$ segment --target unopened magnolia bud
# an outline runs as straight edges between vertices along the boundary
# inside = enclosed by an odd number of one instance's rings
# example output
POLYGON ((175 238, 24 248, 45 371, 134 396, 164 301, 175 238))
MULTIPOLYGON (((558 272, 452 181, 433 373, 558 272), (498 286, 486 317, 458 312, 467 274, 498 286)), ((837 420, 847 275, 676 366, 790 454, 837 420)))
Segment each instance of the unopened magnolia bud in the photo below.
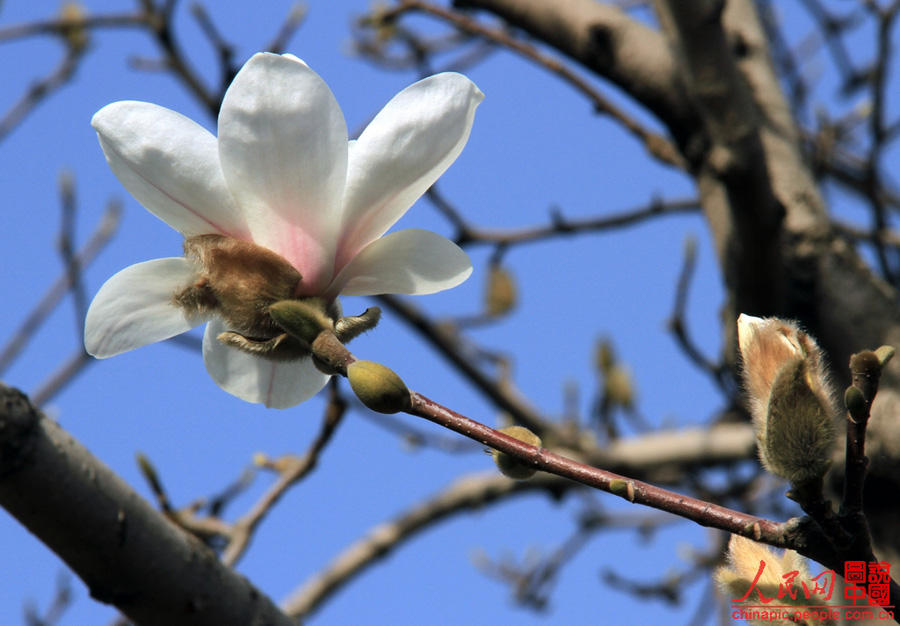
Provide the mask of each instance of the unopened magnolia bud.
POLYGON ((324 302, 319 298, 310 298, 301 300, 295 299, 285 300, 274 303, 268 307, 268 312, 271 317, 285 332, 307 344, 311 344, 321 332, 333 329, 334 323, 325 312, 324 302))
POLYGON ((411 405, 410 392, 400 377, 390 369, 378 363, 363 360, 354 362, 348 366, 347 373, 350 385, 354 393, 367 408, 380 413, 395 413, 409 409, 411 405))
POLYGON ((625 367, 616 363, 606 374, 604 381, 604 393, 610 402, 626 409, 631 409, 634 405, 634 387, 632 377, 630 371, 625 367))
POLYGON ((486 295, 486 308, 489 316, 496 317, 507 313, 515 306, 517 299, 517 290, 511 274, 497 263, 490 266, 486 295))
POLYGON ((833 412, 833 392, 827 378, 823 355, 815 341, 791 322, 773 318, 763 319, 741 314, 738 320, 738 335, 743 364, 743 376, 750 403, 750 409, 759 442, 760 459, 767 470, 794 483, 801 483, 821 478, 829 467, 834 439, 833 412))
MULTIPOLYGON (((510 478, 518 480, 525 480, 533 476, 536 472, 535 468, 524 464, 517 459, 511 456, 493 449, 491 453, 494 461, 501 473, 510 478)), ((499 431, 518 440, 533 446, 538 447, 542 446, 542 441, 538 436, 528 429, 522 426, 516 425, 499 429, 499 431)))
POLYGON ((59 13, 59 20, 61 31, 65 38, 67 44, 73 52, 80 53, 84 51, 88 44, 89 40, 89 35, 85 25, 86 12, 83 5, 74 1, 67 1, 62 4, 59 13))
MULTIPOLYGON (((713 579, 726 599, 735 604, 756 608, 778 597, 788 611, 792 605, 799 610, 818 607, 827 608, 825 594, 781 594, 785 587, 785 580, 791 580, 796 588, 813 589, 817 583, 812 577, 806 560, 795 551, 789 550, 779 553, 767 546, 734 534, 729 541, 727 553, 728 565, 715 569, 713 579)), ((821 626, 830 626, 836 623, 823 611, 819 621, 804 621, 800 623, 814 623, 821 626)), ((770 624, 795 623, 788 620, 771 619, 757 620, 749 620, 753 624, 770 624)))
POLYGON ((762 458, 764 465, 770 472, 795 484, 799 484, 822 478, 830 466, 835 436, 831 408, 810 385, 806 362, 802 360, 794 360, 781 368, 773 384, 768 408, 766 433, 762 458))
POLYGON ((846 389, 844 396, 844 402, 850 416, 854 423, 860 423, 867 420, 868 414, 868 404, 863 394, 858 388, 851 386, 846 389))

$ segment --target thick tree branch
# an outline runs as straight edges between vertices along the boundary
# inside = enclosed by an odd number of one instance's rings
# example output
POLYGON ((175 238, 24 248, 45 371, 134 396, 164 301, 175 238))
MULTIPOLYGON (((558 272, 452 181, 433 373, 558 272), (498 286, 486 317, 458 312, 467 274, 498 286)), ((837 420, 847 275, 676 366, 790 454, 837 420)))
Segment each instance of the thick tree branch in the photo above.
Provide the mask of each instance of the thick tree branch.
POLYGON ((67 563, 86 584, 96 600, 112 604, 142 626, 245 626, 249 624, 296 626, 296 622, 279 611, 272 601, 238 574, 222 565, 212 550, 164 518, 109 469, 57 425, 42 414, 21 392, 0 383, 0 504, 67 563))
MULTIPOLYGON (((515 37, 509 35, 505 30, 491 29, 461 14, 430 3, 417 0, 400 0, 396 13, 413 10, 427 13, 441 18, 465 33, 475 35, 514 51, 540 65, 565 80, 589 99, 597 112, 608 115, 629 132, 640 140, 648 151, 662 161, 679 168, 683 168, 685 164, 678 151, 666 138, 646 129, 628 113, 603 95, 581 76, 556 59, 543 53, 533 46, 515 37)), ((388 13, 383 20, 392 14, 388 13)))
POLYGON ((544 0, 455 0, 454 5, 460 8, 473 8, 490 12, 515 27, 520 28, 596 73, 610 80, 655 114, 670 130, 683 152, 692 141, 696 125, 693 109, 677 68, 677 63, 665 38, 659 33, 630 17, 618 7, 592 0, 557 0, 551 3, 544 0))
POLYGON ((784 210, 773 193, 760 133, 761 120, 746 81, 739 70, 722 22, 723 1, 710 0, 686 3, 660 0, 656 5, 662 26, 682 59, 681 70, 708 138, 709 148, 697 163, 697 179, 705 212, 713 230, 719 257, 732 297, 734 310, 741 312, 781 312, 785 305, 785 289, 779 233, 784 210))

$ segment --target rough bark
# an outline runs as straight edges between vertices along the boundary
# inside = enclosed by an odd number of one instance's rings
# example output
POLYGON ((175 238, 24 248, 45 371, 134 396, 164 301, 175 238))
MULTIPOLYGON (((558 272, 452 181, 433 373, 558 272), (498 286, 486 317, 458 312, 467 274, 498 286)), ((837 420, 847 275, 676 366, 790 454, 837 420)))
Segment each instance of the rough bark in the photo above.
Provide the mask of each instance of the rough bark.
POLYGON ((93 598, 113 605, 137 624, 167 626, 297 626, 298 622, 286 616, 269 599, 244 578, 222 564, 211 549, 164 518, 108 468, 56 424, 37 410, 23 393, 0 383, 0 504, 66 562, 87 585, 93 598))
POLYGON ((662 34, 630 17, 618 7, 590 0, 455 0, 454 6, 487 11, 523 30, 599 75, 611 81, 661 119, 685 153, 692 153, 697 121, 668 42, 662 34))

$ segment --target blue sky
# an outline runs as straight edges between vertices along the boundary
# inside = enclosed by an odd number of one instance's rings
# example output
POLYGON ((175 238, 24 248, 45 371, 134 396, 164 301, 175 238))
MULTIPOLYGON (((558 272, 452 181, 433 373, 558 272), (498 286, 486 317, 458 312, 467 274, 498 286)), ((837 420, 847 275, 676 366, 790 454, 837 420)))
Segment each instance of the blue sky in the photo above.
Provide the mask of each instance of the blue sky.
MULTIPOLYGON (((472 333, 484 346, 513 357, 514 382, 548 416, 563 413, 565 386, 579 388, 581 411, 587 411, 596 383, 592 354, 597 337, 613 336, 618 354, 634 372, 641 411, 651 424, 675 427, 708 419, 720 404, 716 390, 681 355, 664 327, 671 311, 686 236, 699 239, 699 266, 689 304, 689 324, 701 347, 712 357, 719 351, 718 312, 723 297, 707 230, 698 215, 668 218, 621 231, 561 239, 513 248, 505 258, 520 290, 520 305, 505 321, 472 333)), ((652 582, 684 564, 684 552, 707 546, 708 533, 683 522, 667 526, 647 542, 621 530, 598 535, 564 572, 545 616, 515 608, 507 589, 476 572, 469 559, 479 549, 494 557, 554 549, 571 531, 581 503, 573 497, 559 504, 533 495, 454 520, 422 535, 357 580, 312 620, 313 624, 383 623, 476 624, 585 624, 637 622, 662 608, 602 586, 598 575, 606 568, 632 580, 652 582)), ((7 338, 62 270, 55 246, 59 230, 58 176, 67 169, 76 180, 79 208, 77 232, 81 240, 95 227, 110 196, 125 202, 120 233, 85 274, 86 288, 91 297, 109 276, 135 262, 180 254, 181 237, 131 199, 108 169, 89 121, 95 111, 116 100, 146 100, 177 110, 214 130, 214 123, 170 76, 130 70, 128 57, 156 55, 142 32, 98 32, 76 80, 43 104, 0 145, 2 287, 7 305, 0 310, 0 336, 7 338)), ((467 149, 441 180, 441 190, 476 225, 499 228, 546 224, 553 206, 569 217, 609 215, 646 204, 654 197, 674 199, 693 195, 689 179, 648 162, 642 148, 561 81, 509 54, 499 52, 467 74, 485 93, 467 149)), ((149 493, 133 459, 141 451, 152 459, 176 505, 216 492, 236 478, 258 450, 271 455, 304 451, 317 432, 324 404, 319 398, 282 412, 244 403, 218 389, 206 374, 199 354, 171 344, 158 344, 91 365, 44 408, 71 433, 145 496, 149 493)), ((432 450, 408 451, 398 438, 351 412, 312 476, 292 490, 261 528, 239 569, 277 602, 362 535, 466 473, 493 470, 489 457, 479 452, 454 456, 432 450)), ((368 3, 310 1, 308 18, 288 47, 322 76, 336 95, 352 130, 359 127, 415 75, 380 71, 351 54, 350 24, 368 3)), ((411 331, 388 315, 378 329, 352 343, 354 354, 390 365, 414 389, 480 421, 495 425, 499 415, 411 331)), ((5 513, 0 516, 0 624, 21 624, 23 601, 48 604, 61 563, 5 513)), ((67 297, 3 379, 27 392, 35 390, 80 342, 71 299, 67 297)), ((209 3, 208 12, 244 59, 270 41, 291 4, 289 2, 209 3)), ((6 110, 32 80, 51 71, 63 50, 56 40, 44 38, 0 45, 0 65, 5 68, 0 110, 6 110)), ((449 292, 414 300, 436 316, 467 315, 481 308, 489 248, 472 247, 475 272, 467 283, 449 292)), ((180 10, 179 33, 205 79, 215 80, 214 59, 186 10, 180 10)), ((74 604, 62 624, 107 624, 115 612, 92 601, 76 580, 74 604)), ((58 3, 7 0, 0 8, 0 27, 54 14, 58 3)), ((447 223, 422 201, 398 225, 452 234, 447 223)), ((231 507, 232 515, 245 512, 270 479, 261 474, 254 488, 231 507)), ((679 622, 702 601, 703 583, 688 587, 679 622)), ((132 10, 132 2, 90 1, 91 13, 132 10)), ((595 502, 611 511, 641 512, 600 493, 595 502)), ((354 315, 372 304, 366 298, 345 298, 344 311, 354 315)))

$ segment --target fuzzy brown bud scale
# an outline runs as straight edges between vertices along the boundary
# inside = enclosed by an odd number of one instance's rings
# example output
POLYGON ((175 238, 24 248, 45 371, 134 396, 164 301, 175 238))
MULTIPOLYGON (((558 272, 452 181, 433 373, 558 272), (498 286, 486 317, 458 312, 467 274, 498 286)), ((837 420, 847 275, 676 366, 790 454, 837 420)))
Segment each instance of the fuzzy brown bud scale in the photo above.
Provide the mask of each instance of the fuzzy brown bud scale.
MULTIPOLYGON (((174 295, 173 302, 190 316, 219 317, 230 330, 220 334, 217 339, 224 344, 252 355, 274 361, 294 361, 311 356, 311 344, 321 332, 333 332, 337 324, 343 327, 354 323, 342 321, 339 304, 316 297, 296 297, 303 275, 284 258, 263 246, 217 234, 207 234, 186 238, 184 245, 185 257, 195 263, 196 273, 193 282, 174 295)), ((347 339, 373 327, 378 321, 377 308, 375 313, 367 313, 362 323, 355 322, 354 333, 345 333, 347 339)))

